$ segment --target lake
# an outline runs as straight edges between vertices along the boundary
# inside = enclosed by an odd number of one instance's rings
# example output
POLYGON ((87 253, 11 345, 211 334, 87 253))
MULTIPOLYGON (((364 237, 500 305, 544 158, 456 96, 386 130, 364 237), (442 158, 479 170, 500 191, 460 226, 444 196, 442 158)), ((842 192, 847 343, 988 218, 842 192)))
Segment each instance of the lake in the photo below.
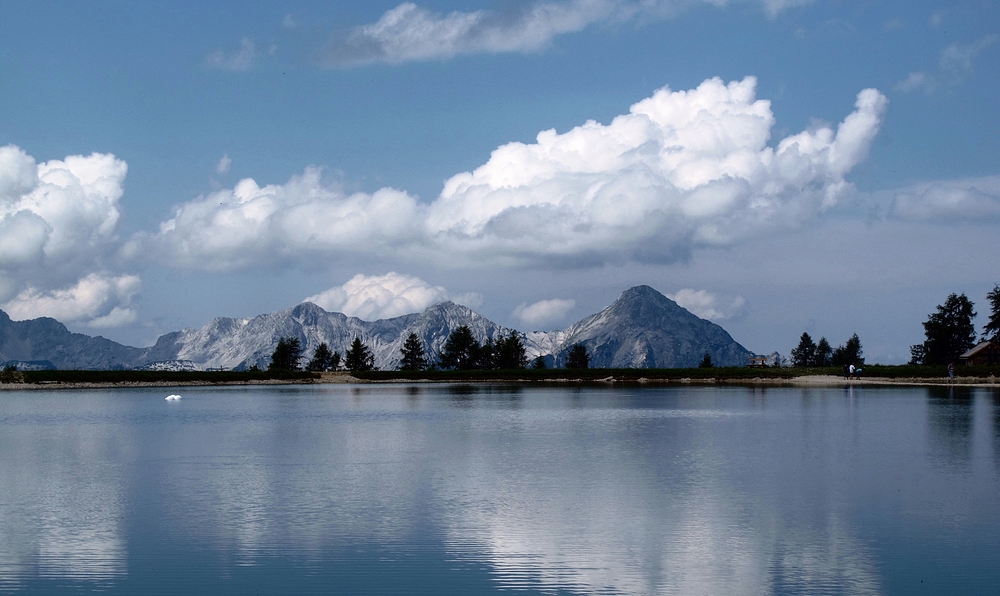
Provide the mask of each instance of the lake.
POLYGON ((1000 594, 1000 390, 979 388, 879 388, 641 387, 609 388, 481 387, 461 385, 314 385, 0 392, 0 594, 497 594, 935 594, 1000 594))

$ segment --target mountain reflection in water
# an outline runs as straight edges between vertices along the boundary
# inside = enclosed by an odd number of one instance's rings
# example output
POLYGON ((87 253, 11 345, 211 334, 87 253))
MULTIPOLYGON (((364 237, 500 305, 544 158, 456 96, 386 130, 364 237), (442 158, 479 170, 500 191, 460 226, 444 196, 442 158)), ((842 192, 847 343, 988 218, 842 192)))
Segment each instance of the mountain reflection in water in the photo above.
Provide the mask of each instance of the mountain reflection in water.
POLYGON ((986 389, 940 388, 773 389, 729 387, 567 389, 508 386, 366 386, 190 388, 182 401, 166 406, 159 391, 0 392, 0 592, 103 591, 113 593, 451 593, 694 594, 853 594, 972 593, 996 586, 1000 522, 1000 394, 986 389))

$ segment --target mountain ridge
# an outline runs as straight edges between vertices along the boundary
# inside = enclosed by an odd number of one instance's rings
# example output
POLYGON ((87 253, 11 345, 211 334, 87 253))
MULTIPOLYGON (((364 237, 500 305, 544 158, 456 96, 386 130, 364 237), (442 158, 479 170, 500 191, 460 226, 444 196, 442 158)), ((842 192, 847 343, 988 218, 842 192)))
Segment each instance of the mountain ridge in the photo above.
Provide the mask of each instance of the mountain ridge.
POLYGON ((279 337, 296 337, 308 355, 322 342, 343 354, 354 337, 359 337, 373 350, 376 368, 393 369, 397 367, 402 345, 409 333, 417 334, 431 357, 440 352, 449 334, 464 324, 480 342, 517 332, 523 337, 528 357, 542 356, 549 366, 564 366, 568 349, 578 342, 588 348, 592 367, 654 368, 694 367, 707 352, 718 366, 743 366, 752 354, 718 325, 694 315, 650 286, 641 285, 625 290, 610 306, 562 330, 524 333, 497 324, 465 306, 446 301, 431 306, 421 312, 372 321, 325 310, 310 302, 249 318, 218 317, 199 328, 187 328, 161 335, 152 347, 142 348, 126 346, 105 338, 73 333, 55 319, 44 318, 15 322, 0 310, 0 362, 48 361, 57 368, 154 368, 243 370, 255 366, 265 369, 279 337))

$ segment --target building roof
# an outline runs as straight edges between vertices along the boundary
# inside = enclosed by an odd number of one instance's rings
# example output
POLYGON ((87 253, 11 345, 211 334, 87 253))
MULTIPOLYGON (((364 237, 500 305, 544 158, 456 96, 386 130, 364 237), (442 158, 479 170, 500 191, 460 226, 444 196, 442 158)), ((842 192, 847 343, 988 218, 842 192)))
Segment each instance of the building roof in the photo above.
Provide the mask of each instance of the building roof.
POLYGON ((968 358, 974 356, 974 355, 992 345, 997 345, 991 341, 985 341, 980 343, 966 352, 960 355, 959 358, 968 358))

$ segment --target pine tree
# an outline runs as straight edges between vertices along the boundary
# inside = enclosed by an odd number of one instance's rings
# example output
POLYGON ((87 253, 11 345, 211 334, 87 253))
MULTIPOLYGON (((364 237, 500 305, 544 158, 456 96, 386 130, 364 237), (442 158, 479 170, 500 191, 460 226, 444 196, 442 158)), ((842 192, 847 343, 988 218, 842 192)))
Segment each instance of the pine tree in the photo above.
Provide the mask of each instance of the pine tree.
POLYGON ((937 312, 933 313, 923 325, 925 330, 924 355, 923 364, 947 364, 975 345, 976 334, 973 322, 976 314, 973 309, 974 305, 964 294, 958 295, 953 293, 948 296, 944 304, 937 307, 937 312))
POLYGON ((545 359, 541 354, 532 361, 531 368, 537 370, 542 370, 547 368, 545 359))
POLYGON ((712 368, 715 366, 712 362, 710 354, 706 352, 698 366, 698 368, 712 368))
POLYGON ((323 341, 315 350, 313 355, 306 368, 310 371, 323 372, 331 368, 333 353, 331 353, 327 344, 323 341))
POLYGON ((402 357, 400 361, 400 370, 405 371, 421 371, 427 368, 428 363, 422 343, 415 333, 410 333, 400 350, 402 357))
POLYGON ((791 351, 792 365, 796 367, 802 367, 809 366, 815 359, 816 346, 808 333, 804 332, 800 338, 798 346, 791 351))
POLYGON ((488 370, 495 370, 499 368, 498 363, 498 346, 492 338, 487 338, 485 342, 479 347, 473 368, 488 370))
POLYGON ((463 325, 451 332, 446 341, 439 356, 439 362, 441 367, 446 369, 471 370, 478 368, 479 364, 481 348, 468 326, 463 325))
POLYGON ((833 352, 831 362, 832 366, 840 366, 853 364, 857 366, 863 365, 865 360, 863 356, 863 352, 860 340, 856 333, 843 345, 839 346, 833 352))
POLYGON ((295 371, 300 370, 300 366, 299 362, 301 358, 302 349, 298 338, 290 337, 281 337, 271 357, 271 361, 268 368, 270 370, 291 370, 295 371))
POLYGON ((519 334, 512 330, 508 336, 500 338, 496 345, 495 356, 495 365, 497 369, 505 370, 522 369, 526 367, 528 362, 524 345, 519 334))
POLYGON ((373 370, 374 366, 374 358, 370 349, 356 336, 345 356, 345 365, 350 372, 364 372, 373 370))
POLYGON ((587 369, 589 366, 589 361, 590 357, 585 347, 581 344, 577 343, 570 348, 567 355, 566 368, 571 369, 587 369))
POLYGON ((995 285, 994 289, 987 294, 987 298, 990 303, 991 314, 986 325, 984 326, 982 340, 989 341, 1000 342, 1000 285, 995 285))
POLYGON ((813 362, 811 364, 818 367, 826 367, 831 366, 832 360, 832 348, 825 337, 821 337, 815 349, 813 362))

